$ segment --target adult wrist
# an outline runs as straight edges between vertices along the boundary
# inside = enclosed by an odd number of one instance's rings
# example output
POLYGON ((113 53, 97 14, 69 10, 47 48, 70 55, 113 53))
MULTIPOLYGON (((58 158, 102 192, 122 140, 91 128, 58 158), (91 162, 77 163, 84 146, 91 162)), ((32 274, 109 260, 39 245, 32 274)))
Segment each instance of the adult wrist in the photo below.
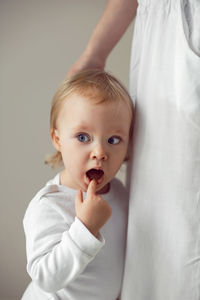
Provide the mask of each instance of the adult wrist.
POLYGON ((100 51, 89 46, 85 49, 85 50, 83 54, 90 63, 93 66, 98 69, 102 69, 103 70, 105 66, 106 62, 107 56, 100 51))

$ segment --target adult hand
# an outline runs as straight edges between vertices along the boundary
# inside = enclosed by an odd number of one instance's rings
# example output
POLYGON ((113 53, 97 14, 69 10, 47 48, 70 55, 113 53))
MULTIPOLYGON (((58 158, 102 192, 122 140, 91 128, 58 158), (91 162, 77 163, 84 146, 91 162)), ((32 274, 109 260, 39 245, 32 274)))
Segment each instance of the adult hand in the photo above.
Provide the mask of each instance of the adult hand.
POLYGON ((94 57, 95 56, 90 56, 90 55, 84 52, 80 57, 70 68, 67 73, 67 78, 71 77, 72 76, 78 72, 83 70, 90 69, 99 69, 103 70, 105 66, 105 62, 104 61, 94 57))
POLYGON ((121 38, 136 14, 137 5, 137 0, 109 0, 102 15, 93 32, 83 53, 80 57, 72 66, 67 73, 67 77, 69 77, 80 71, 87 69, 99 69, 103 70, 105 66, 106 60, 109 54, 121 38))
POLYGON ((80 220, 88 229, 95 237, 97 237, 100 229, 107 221, 110 217, 112 213, 112 209, 111 208, 108 204, 101 196, 96 194, 96 182, 94 179, 89 183, 88 187, 86 199, 84 201, 83 198, 82 192, 83 191, 79 190, 76 196, 75 203, 76 215, 80 220))

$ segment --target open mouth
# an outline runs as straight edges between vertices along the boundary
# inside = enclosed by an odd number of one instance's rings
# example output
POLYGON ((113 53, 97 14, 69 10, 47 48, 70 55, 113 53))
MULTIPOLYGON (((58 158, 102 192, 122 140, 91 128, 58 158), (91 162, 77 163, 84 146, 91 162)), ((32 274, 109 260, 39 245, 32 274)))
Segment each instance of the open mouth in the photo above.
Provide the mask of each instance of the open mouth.
POLYGON ((94 179, 95 179, 98 184, 102 182, 103 178, 104 172, 103 170, 95 169, 91 169, 86 172, 87 179, 88 177, 90 181, 94 179))

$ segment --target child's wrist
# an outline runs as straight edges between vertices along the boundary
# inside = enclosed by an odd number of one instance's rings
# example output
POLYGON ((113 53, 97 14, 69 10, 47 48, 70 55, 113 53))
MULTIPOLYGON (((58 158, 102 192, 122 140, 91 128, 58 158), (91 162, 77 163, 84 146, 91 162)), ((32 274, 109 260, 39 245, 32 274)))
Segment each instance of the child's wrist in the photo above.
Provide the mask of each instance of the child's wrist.
POLYGON ((94 236, 97 238, 98 238, 99 232, 100 231, 93 231, 88 229, 92 234, 94 236))
POLYGON ((99 234, 99 230, 95 228, 92 228, 92 227, 88 225, 83 223, 90 232, 90 233, 96 237, 97 238, 99 234))
POLYGON ((79 219, 84 225, 88 230, 93 235, 97 238, 99 234, 99 229, 95 228, 83 220, 77 216, 79 219))

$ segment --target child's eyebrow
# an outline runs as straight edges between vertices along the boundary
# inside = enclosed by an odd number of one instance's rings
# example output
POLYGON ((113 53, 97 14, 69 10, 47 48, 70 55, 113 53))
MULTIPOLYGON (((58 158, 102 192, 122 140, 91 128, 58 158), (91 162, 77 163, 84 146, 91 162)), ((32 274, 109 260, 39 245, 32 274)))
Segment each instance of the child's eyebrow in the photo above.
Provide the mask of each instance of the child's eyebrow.
MULTIPOLYGON (((91 126, 89 126, 85 123, 80 123, 82 124, 78 124, 77 126, 72 127, 72 131, 76 132, 81 131, 87 131, 92 130, 91 126)), ((125 130, 118 128, 110 128, 110 132, 108 132, 108 134, 117 135, 117 134, 125 136, 127 135, 125 130)))
POLYGON ((115 133, 113 134, 125 135, 123 136, 127 135, 126 130, 122 129, 119 128, 119 129, 114 128, 110 130, 113 132, 115 133))
POLYGON ((112 131, 116 131, 115 132, 120 134, 124 134, 125 131, 121 129, 115 129, 112 131))
POLYGON ((72 128, 73 131, 87 130, 90 128, 84 123, 83 123, 81 124, 80 124, 72 128))

